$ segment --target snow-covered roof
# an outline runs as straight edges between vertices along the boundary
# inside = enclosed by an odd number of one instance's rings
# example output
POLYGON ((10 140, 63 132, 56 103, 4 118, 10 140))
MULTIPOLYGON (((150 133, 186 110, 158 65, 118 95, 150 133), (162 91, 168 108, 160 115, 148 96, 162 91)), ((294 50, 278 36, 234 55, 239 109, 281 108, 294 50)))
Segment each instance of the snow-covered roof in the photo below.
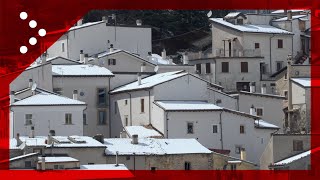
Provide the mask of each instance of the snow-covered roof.
POLYGON ((255 123, 255 127, 261 128, 272 129, 279 129, 279 127, 273 124, 267 122, 263 120, 255 120, 254 125, 255 123))
POLYGON ((156 101, 155 103, 165 110, 170 111, 179 111, 179 110, 183 111, 187 111, 206 110, 222 110, 223 108, 213 104, 202 101, 156 101))
MULTIPOLYGON (((283 14, 284 12, 284 10, 277 10, 270 13, 274 14, 283 14)), ((294 9, 296 10, 291 10, 291 12, 302 12, 306 10, 299 9, 301 10, 297 9, 294 9)), ((288 9, 288 11, 289 11, 289 10, 288 9)))
POLYGON ((169 72, 157 74, 149 77, 147 77, 141 80, 141 85, 138 84, 138 82, 134 82, 123 86, 115 89, 110 92, 112 93, 116 93, 120 92, 133 90, 146 89, 151 88, 157 85, 183 76, 189 74, 182 71, 175 71, 173 72, 169 72))
POLYGON ((68 30, 70 31, 75 30, 82 28, 91 26, 99 24, 105 22, 103 21, 98 21, 96 22, 91 22, 85 23, 81 25, 72 27, 68 30))
MULTIPOLYGON (((54 142, 53 147, 60 148, 73 148, 80 147, 78 148, 87 147, 105 147, 105 145, 94 139, 90 137, 86 136, 53 136, 53 138, 54 142), (73 137, 74 141, 69 140, 73 137)), ((36 136, 35 138, 31 138, 24 136, 20 136, 20 140, 26 144, 26 146, 39 146, 52 147, 52 145, 46 144, 46 141, 48 137, 44 136, 36 136)), ((14 139, 10 139, 10 149, 15 147, 16 145, 16 139, 12 138, 14 139)))
POLYGON ((223 25, 238 31, 244 32, 255 33, 264 33, 281 34, 292 34, 291 32, 281 29, 268 25, 259 25, 249 24, 237 25, 230 23, 226 21, 221 18, 210 18, 210 20, 221 25, 223 25))
POLYGON ((52 71, 53 75, 66 76, 114 76, 114 75, 111 71, 104 67, 100 67, 95 65, 87 64, 85 65, 52 65, 52 71))
POLYGON ((279 166, 289 164, 300 159, 305 157, 310 156, 311 153, 314 153, 319 151, 320 149, 320 147, 317 147, 317 148, 303 152, 301 153, 288 158, 284 159, 273 164, 275 166, 279 166))
POLYGON ((234 18, 240 15, 241 14, 243 13, 240 12, 232 12, 228 13, 225 17, 224 15, 224 18, 229 19, 230 18, 234 18))
POLYGON ((105 151, 106 155, 116 155, 117 150, 120 155, 133 155, 134 152, 136 156, 137 155, 155 155, 178 154, 197 154, 201 153, 208 154, 212 152, 200 144, 197 140, 193 139, 165 139, 143 138, 138 138, 138 144, 131 144, 132 139, 128 138, 114 138, 110 139, 104 139, 105 144, 107 147, 105 151))
MULTIPOLYGON (((55 157, 45 157, 45 162, 47 163, 51 163, 66 162, 78 162, 80 161, 76 159, 71 157, 63 157, 57 156, 55 157)), ((42 157, 38 157, 38 162, 41 162, 42 161, 42 157)))
POLYGON ((35 153, 31 153, 19 156, 14 157, 9 159, 9 161, 13 161, 26 158, 38 155, 38 154, 36 151, 35 153))
POLYGON ((239 94, 244 95, 255 96, 267 98, 273 98, 282 99, 286 99, 286 97, 285 96, 270 94, 266 94, 255 92, 254 93, 245 91, 240 91, 238 92, 232 93, 234 92, 232 92, 229 94, 235 96, 239 94))
POLYGON ((117 164, 119 165, 113 164, 94 164, 92 165, 82 165, 81 164, 80 169, 87 170, 128 170, 128 168, 123 164, 117 164))
POLYGON ((135 134, 139 136, 138 137, 142 138, 155 137, 162 137, 162 135, 158 132, 156 130, 147 128, 143 126, 128 126, 124 127, 125 130, 129 136, 130 137, 135 134))
MULTIPOLYGON (((151 61, 152 59, 153 63, 161 65, 162 63, 162 65, 165 64, 165 65, 168 64, 166 65, 170 64, 169 60, 167 59, 163 59, 162 56, 161 56, 157 54, 152 54, 151 61)), ((173 62, 172 65, 175 65, 173 62)))
POLYGON ((62 59, 66 61, 69 61, 76 64, 83 64, 81 62, 70 59, 63 57, 59 56, 56 56, 49 58, 45 61, 50 62, 60 59, 62 59))
POLYGON ((307 88, 311 87, 311 79, 309 78, 291 78, 292 81, 302 86, 307 88))
MULTIPOLYGON (((292 20, 297 19, 304 18, 308 16, 306 15, 294 15, 296 16, 292 16, 292 20)), ((282 21, 287 21, 288 19, 288 17, 284 17, 282 18, 281 18, 273 20, 273 21, 277 22, 282 21)))
POLYGON ((84 102, 77 100, 71 99, 66 97, 60 96, 54 94, 48 93, 40 93, 35 95, 34 95, 13 103, 12 106, 37 106, 41 105, 44 106, 63 105, 86 105, 85 102, 84 102))

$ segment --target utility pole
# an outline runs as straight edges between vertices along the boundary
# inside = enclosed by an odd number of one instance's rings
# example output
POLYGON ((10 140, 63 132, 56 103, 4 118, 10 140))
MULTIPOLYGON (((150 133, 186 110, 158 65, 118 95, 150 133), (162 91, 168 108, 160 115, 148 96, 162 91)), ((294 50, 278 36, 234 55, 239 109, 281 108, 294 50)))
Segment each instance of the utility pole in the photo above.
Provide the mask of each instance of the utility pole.
POLYGON ((287 60, 287 72, 288 88, 288 125, 287 130, 288 128, 287 132, 291 133, 293 127, 292 126, 292 120, 293 122, 292 115, 293 108, 292 101, 292 86, 291 77, 292 65, 291 67, 292 63, 292 55, 288 55, 287 60))

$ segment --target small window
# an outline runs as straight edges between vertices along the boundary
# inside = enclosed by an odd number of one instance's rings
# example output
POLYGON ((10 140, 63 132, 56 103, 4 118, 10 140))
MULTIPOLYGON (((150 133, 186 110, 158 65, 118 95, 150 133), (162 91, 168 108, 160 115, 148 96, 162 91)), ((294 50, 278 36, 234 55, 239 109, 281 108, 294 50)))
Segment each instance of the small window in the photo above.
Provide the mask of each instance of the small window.
POLYGON ((188 122, 187 125, 187 134, 193 134, 194 133, 193 124, 192 122, 188 122))
POLYGON ((260 44, 258 43, 253 44, 255 45, 255 49, 259 49, 260 48, 260 44))
POLYGON ((243 19, 237 19, 237 24, 242 25, 243 25, 243 19))
POLYGON ((125 105, 129 104, 128 103, 128 100, 125 100, 125 105))
POLYGON ((196 72, 197 74, 201 74, 201 64, 196 64, 196 72))
POLYGON ((103 106, 107 105, 107 97, 106 88, 98 88, 97 92, 98 106, 103 106))
POLYGON ((151 171, 155 171, 156 169, 156 167, 151 167, 151 171))
POLYGON ((284 96, 285 96, 287 100, 288 97, 288 91, 286 89, 284 92, 284 96))
POLYGON ((126 160, 130 160, 130 156, 126 156, 126 160))
POLYGON ((285 73, 284 76, 284 80, 287 80, 287 73, 285 73))
POLYGON ((62 95, 62 88, 53 88, 53 92, 57 94, 62 95))
POLYGON ((206 74, 210 74, 211 72, 211 63, 206 63, 206 74))
POLYGON ((62 52, 65 52, 65 44, 64 43, 60 44, 62 45, 61 48, 62 48, 62 52))
POLYGON ((141 113, 144 113, 144 109, 145 105, 144 103, 144 99, 139 100, 141 101, 141 113))
POLYGON ((244 125, 240 125, 240 134, 244 134, 245 132, 245 126, 244 125))
POLYGON ((229 71, 229 62, 221 62, 222 70, 223 73, 228 73, 229 71))
POLYGON ((67 125, 71 125, 72 123, 72 114, 70 113, 66 113, 65 116, 65 124, 67 125))
POLYGON ((32 167, 31 162, 32 161, 25 161, 25 168, 31 168, 32 167))
POLYGON ((303 141, 299 140, 293 140, 293 151, 303 151, 303 141))
POLYGON ((248 62, 241 62, 241 73, 247 73, 248 71, 248 62))
POLYGON ((236 166, 238 165, 235 164, 230 164, 231 171, 232 170, 236 170, 236 166))
POLYGON ((242 145, 236 145, 235 148, 235 152, 236 154, 240 154, 241 153, 242 145))
POLYGON ((213 125, 213 133, 218 133, 218 125, 213 125))
POLYGON ((263 108, 256 108, 257 116, 263 116, 263 108))
POLYGON ((83 125, 87 125, 87 117, 85 113, 83 113, 83 125))
POLYGON ((125 126, 126 126, 130 125, 128 123, 128 117, 129 116, 125 115, 125 126))
POLYGON ((191 163, 189 162, 185 162, 185 170, 190 170, 191 168, 191 163))
POLYGON ((104 110, 99 110, 98 113, 98 125, 105 125, 106 123, 106 111, 104 110))
POLYGON ((25 125, 32 125, 32 114, 25 114, 25 125))
POLYGON ((278 48, 283 48, 283 40, 282 39, 278 39, 278 48))
POLYGON ((116 65, 116 59, 108 59, 108 65, 116 65))
POLYGON ((283 62, 279 61, 277 62, 276 63, 276 71, 280 71, 281 70, 283 66, 283 62))

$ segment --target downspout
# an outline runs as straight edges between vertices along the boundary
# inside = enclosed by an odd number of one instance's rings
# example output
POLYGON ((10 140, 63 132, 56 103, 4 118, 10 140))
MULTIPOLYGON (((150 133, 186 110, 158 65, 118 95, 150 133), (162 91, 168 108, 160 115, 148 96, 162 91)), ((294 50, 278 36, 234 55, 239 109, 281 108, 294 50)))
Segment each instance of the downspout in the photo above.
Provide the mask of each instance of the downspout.
POLYGON ((132 126, 132 101, 131 94, 129 93, 127 91, 127 94, 129 94, 130 101, 130 126, 132 126))
POLYGON ((272 52, 271 45, 272 47, 271 43, 272 45, 271 40, 275 35, 276 34, 272 34, 271 38, 270 36, 270 41, 269 45, 270 49, 269 47, 270 53, 269 64, 270 70, 270 74, 272 74, 272 52))
POLYGON ((221 111, 219 116, 220 120, 219 122, 220 126, 220 135, 221 139, 220 137, 221 146, 222 151, 224 149, 223 144, 223 140, 222 127, 222 115, 223 111, 221 111))
MULTIPOLYGON (((294 55, 293 54, 293 41, 294 35, 292 35, 292 40, 291 38, 292 42, 292 54, 291 52, 292 55, 292 59, 294 55)), ((293 34, 293 27, 292 23, 293 21, 291 19, 291 30, 293 34)))
POLYGON ((169 121, 168 116, 168 112, 166 112, 166 138, 168 138, 168 132, 169 134, 168 129, 168 119, 169 121))
MULTIPOLYGON (((111 97, 109 93, 109 99, 108 97, 109 104, 109 109, 108 107, 109 110, 109 114, 108 112, 109 116, 109 136, 111 139, 111 97)), ((110 92, 110 79, 111 79, 109 76, 108 81, 109 84, 108 85, 108 92, 110 92)))

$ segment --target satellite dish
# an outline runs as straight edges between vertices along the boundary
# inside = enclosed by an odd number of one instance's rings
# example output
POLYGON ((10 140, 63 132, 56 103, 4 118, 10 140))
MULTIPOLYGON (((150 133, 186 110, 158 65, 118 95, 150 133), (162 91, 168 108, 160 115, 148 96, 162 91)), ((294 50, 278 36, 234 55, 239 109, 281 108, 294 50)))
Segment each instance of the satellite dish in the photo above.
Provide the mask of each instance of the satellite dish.
POLYGON ((31 88, 32 92, 33 90, 34 92, 37 87, 37 85, 38 84, 34 83, 31 88))
POLYGON ((159 70, 159 66, 157 66, 159 65, 155 66, 154 71, 155 72, 157 72, 159 70))
POLYGON ((212 15, 212 11, 211 10, 207 13, 207 17, 210 18, 212 15))

